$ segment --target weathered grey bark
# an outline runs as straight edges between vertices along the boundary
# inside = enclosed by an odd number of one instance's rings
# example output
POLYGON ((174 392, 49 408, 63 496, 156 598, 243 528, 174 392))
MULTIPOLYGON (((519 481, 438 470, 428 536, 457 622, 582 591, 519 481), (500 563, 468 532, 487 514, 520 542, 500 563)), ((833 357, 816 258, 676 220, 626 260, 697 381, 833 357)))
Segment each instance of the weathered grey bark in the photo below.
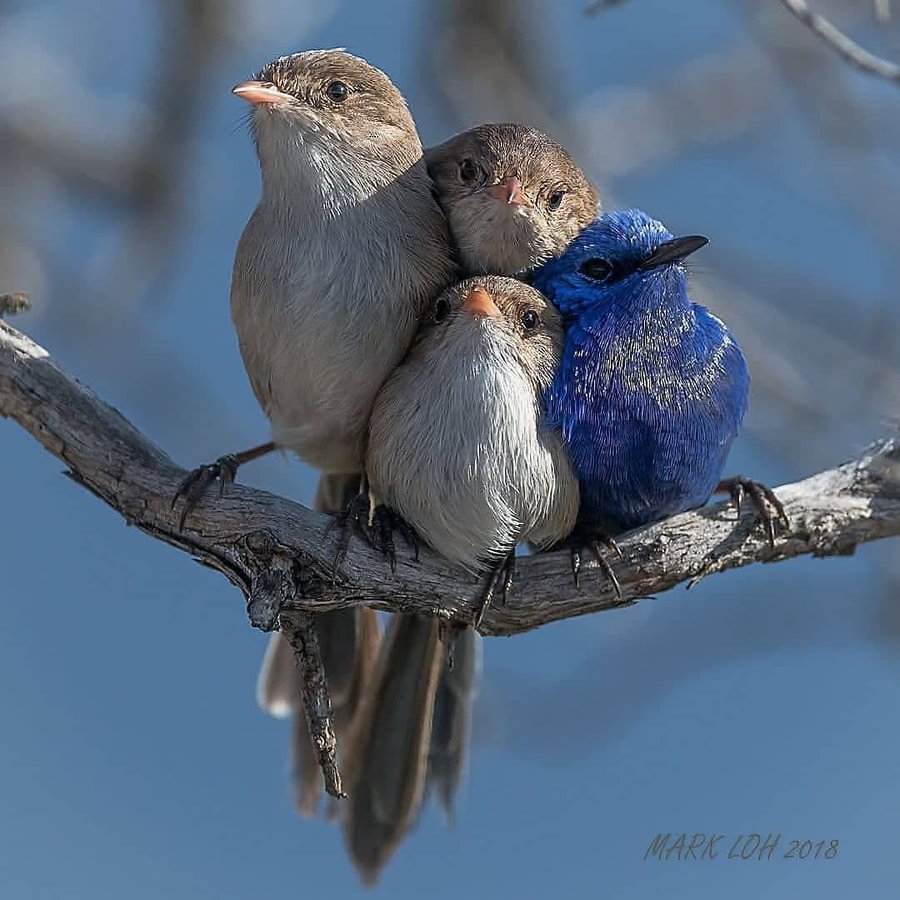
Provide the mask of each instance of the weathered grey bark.
POLYGON ((304 703, 309 732, 322 772, 326 791, 333 797, 346 798, 337 766, 337 744, 332 717, 332 709, 320 647, 318 635, 313 615, 307 612, 295 610, 282 612, 280 618, 280 628, 293 649, 304 688, 304 703))
MULTIPOLYGON (((214 491, 189 516, 183 533, 178 530, 178 511, 171 508, 171 498, 185 472, 117 412, 53 364, 47 352, 7 324, 0 321, 0 413, 17 421, 68 467, 69 474, 145 532, 187 552, 226 575, 246 595, 252 624, 267 631, 277 627, 281 610, 318 612, 361 604, 387 610, 412 612, 471 623, 478 606, 480 582, 423 549, 419 563, 401 552, 395 575, 382 558, 359 541, 354 541, 335 580, 331 571, 337 537, 324 534, 328 519, 284 498, 235 484, 220 499, 214 491)), ((599 574, 594 578, 582 575, 580 587, 574 587, 566 553, 543 554, 523 559, 506 604, 489 609, 479 630, 488 635, 511 635, 561 619, 622 606, 714 573, 756 562, 770 562, 808 554, 819 556, 851 554, 860 543, 900 534, 900 436, 874 444, 859 458, 777 490, 793 527, 770 548, 748 509, 739 523, 726 502, 679 516, 621 538, 622 557, 610 559, 624 593, 619 601, 599 574)))

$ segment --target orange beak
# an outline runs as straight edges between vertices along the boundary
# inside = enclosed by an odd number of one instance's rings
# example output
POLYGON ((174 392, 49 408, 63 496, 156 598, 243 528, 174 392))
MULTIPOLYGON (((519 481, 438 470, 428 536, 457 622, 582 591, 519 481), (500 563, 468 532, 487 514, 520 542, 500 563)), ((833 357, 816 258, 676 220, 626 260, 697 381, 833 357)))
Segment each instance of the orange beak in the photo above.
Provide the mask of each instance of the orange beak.
POLYGON ((462 309, 474 317, 481 318, 500 318, 501 314, 490 295, 483 287, 474 287, 468 294, 463 304, 462 309))
POLYGON ((496 199, 509 205, 514 204, 529 207, 533 205, 524 192, 521 181, 517 177, 511 176, 494 185, 490 186, 487 190, 488 195, 496 199))
POLYGON ((252 80, 239 83, 232 90, 233 94, 255 105, 266 104, 282 104, 291 102, 294 98, 278 89, 273 83, 252 80))

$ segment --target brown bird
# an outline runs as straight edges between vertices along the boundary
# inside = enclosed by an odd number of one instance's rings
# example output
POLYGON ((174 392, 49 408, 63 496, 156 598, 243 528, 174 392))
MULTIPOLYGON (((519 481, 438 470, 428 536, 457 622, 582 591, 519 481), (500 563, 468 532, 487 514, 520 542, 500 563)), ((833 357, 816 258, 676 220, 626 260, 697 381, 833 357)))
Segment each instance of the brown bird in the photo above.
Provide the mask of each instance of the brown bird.
MULTIPOLYGON (((420 140, 403 96, 383 72, 342 50, 313 50, 282 57, 265 66, 254 79, 236 85, 233 93, 253 105, 251 124, 262 176, 262 196, 238 243, 234 264, 230 305, 242 358, 256 396, 272 425, 272 441, 242 453, 229 455, 194 471, 179 489, 185 517, 214 481, 232 481, 239 465, 278 447, 290 450, 325 473, 315 504, 318 510, 335 513, 359 487, 369 417, 376 392, 406 352, 423 311, 455 274, 447 227, 425 167, 420 140)), ((318 622, 337 725, 347 725, 374 657, 378 626, 371 610, 324 613, 318 622)), ((281 714, 296 709, 300 698, 288 646, 275 634, 258 684, 261 704, 281 714)), ((308 814, 315 809, 321 786, 308 737, 301 724, 295 746, 300 810, 308 814)))
MULTIPOLYGON (((559 435, 541 427, 543 392, 552 382, 562 349, 563 331, 560 316, 539 292, 516 279, 488 276, 469 279, 442 292, 408 355, 379 392, 372 415, 366 467, 374 494, 412 526, 437 552, 473 572, 487 572, 506 561, 521 539, 545 547, 565 537, 574 525, 579 503, 578 485, 559 435)), ((388 629, 371 686, 366 691, 353 741, 353 790, 345 833, 350 850, 365 879, 372 882, 420 811, 428 756, 444 799, 449 800, 457 781, 465 733, 447 733, 447 710, 435 719, 437 703, 455 705, 460 713, 469 707, 461 672, 467 668, 457 658, 438 689, 443 654, 436 621, 396 615, 388 629), (434 737, 446 744, 443 758, 434 752, 434 737)), ((474 640, 474 630, 466 628, 457 643, 474 640)))
POLYGON ((542 132, 528 126, 508 123, 479 125, 427 150, 425 158, 466 274, 522 275, 563 251, 574 237, 598 215, 600 197, 588 178, 563 147, 542 132))
MULTIPOLYGON (((471 628, 455 634, 451 668, 439 659, 447 650, 438 639, 436 623, 421 619, 392 623, 380 648, 376 675, 366 695, 353 739, 352 765, 364 756, 356 795, 351 797, 347 826, 348 844, 360 868, 371 881, 417 818, 428 780, 451 821, 454 817, 453 800, 463 771, 480 658, 480 639, 471 628)), ((560 145, 538 130, 517 124, 488 124, 474 128, 424 152, 426 161, 466 272, 523 275, 550 257, 560 255, 576 234, 596 217, 599 196, 587 177, 560 145)), ((470 517, 455 540, 476 544, 484 538, 484 526, 470 517)), ((456 560, 468 555, 445 536, 437 539, 426 533, 436 550, 456 560)), ((393 492, 392 478, 382 476, 378 485, 389 499, 393 492)), ((484 486, 462 478, 475 493, 484 486)), ((377 443, 384 447, 387 441, 383 433, 377 443)), ((422 486, 418 496, 426 496, 427 485, 422 486)), ((440 424, 427 419, 429 429, 440 424)))

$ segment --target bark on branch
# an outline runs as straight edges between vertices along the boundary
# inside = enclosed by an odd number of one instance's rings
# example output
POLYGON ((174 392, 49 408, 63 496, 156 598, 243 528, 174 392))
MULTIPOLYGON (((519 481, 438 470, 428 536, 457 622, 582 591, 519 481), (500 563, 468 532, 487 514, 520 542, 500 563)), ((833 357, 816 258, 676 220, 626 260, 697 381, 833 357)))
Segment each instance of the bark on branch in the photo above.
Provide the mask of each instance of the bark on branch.
MULTIPOLYGON (((235 484, 220 499, 214 490, 188 518, 184 531, 178 530, 178 511, 171 508, 171 499, 185 471, 100 398, 57 367, 44 349, 0 320, 0 415, 14 419, 66 465, 70 475, 143 531, 189 553, 226 576, 246 596, 252 624, 266 631, 278 627, 280 612, 319 612, 361 604, 392 611, 400 610, 471 623, 477 608, 481 583, 424 549, 418 563, 402 552, 394 575, 383 558, 355 539, 338 574, 331 577, 337 537, 325 534, 326 518, 282 497, 235 484)), ((489 609, 479 630, 488 635, 511 635, 561 619, 622 606, 714 573, 758 562, 771 562, 807 554, 822 556, 851 554, 859 543, 900 534, 900 436, 874 444, 859 458, 777 490, 793 526, 770 547, 749 509, 738 523, 733 509, 723 502, 626 535, 619 542, 623 556, 610 560, 624 593, 619 601, 599 573, 583 572, 579 588, 573 584, 566 553, 543 554, 522 559, 506 605, 489 609)))

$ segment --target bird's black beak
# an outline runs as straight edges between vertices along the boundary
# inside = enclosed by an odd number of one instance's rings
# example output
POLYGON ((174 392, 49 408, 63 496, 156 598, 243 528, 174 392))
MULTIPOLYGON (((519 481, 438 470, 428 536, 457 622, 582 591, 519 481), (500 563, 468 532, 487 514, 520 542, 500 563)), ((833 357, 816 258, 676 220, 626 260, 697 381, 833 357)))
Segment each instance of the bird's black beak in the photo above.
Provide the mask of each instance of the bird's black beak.
POLYGON ((708 244, 708 238, 698 235, 691 235, 672 239, 661 244, 645 259, 639 267, 640 270, 647 270, 665 264, 681 260, 708 244))

